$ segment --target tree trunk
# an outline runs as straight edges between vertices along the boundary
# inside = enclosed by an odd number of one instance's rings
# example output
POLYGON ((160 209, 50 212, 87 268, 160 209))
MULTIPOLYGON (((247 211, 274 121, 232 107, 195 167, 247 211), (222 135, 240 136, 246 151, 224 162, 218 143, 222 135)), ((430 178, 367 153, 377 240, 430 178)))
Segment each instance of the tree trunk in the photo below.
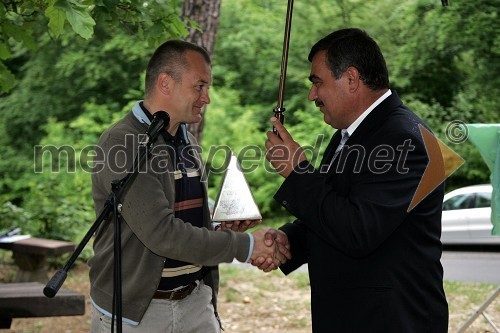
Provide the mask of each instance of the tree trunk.
MULTIPOLYGON (((193 28, 189 29, 189 35, 184 39, 187 41, 201 46, 207 50, 211 58, 213 57, 216 35, 219 23, 220 7, 221 0, 184 0, 182 12, 182 17, 185 17, 198 23, 201 29, 201 32, 193 28)), ((204 115, 206 111, 206 106, 202 111, 202 120, 198 123, 188 125, 187 128, 196 138, 200 143, 204 125, 204 115)))

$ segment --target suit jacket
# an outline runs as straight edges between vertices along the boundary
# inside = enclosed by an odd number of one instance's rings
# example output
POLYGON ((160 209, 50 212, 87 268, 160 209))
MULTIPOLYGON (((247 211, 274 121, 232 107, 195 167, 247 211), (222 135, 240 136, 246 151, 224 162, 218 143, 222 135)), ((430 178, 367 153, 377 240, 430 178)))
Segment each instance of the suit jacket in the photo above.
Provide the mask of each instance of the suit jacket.
MULTIPOLYGON (((403 105, 395 91, 371 112, 353 133, 327 173, 315 169, 306 162, 301 163, 283 183, 274 198, 299 220, 281 227, 291 241, 292 259, 280 268, 286 275, 303 264, 308 262, 311 287, 312 324, 314 332, 416 332, 447 332, 448 320, 448 307, 443 288, 443 270, 440 261, 442 246, 440 241, 443 186, 438 187, 411 211, 407 211, 428 162, 426 150, 419 128, 424 122, 403 105)), ((340 140, 340 130, 332 138, 323 158, 322 166, 328 165, 340 140)))

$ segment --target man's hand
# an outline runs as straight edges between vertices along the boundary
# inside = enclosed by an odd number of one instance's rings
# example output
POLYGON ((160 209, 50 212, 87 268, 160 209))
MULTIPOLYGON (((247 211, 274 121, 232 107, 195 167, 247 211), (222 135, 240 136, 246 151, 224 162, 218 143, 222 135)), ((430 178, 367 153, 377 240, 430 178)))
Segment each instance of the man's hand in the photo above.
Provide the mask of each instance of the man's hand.
POLYGON ((251 257, 250 263, 252 263, 259 258, 263 257, 265 261, 269 260, 276 267, 280 266, 280 265, 285 263, 291 256, 288 250, 282 252, 279 247, 277 242, 273 241, 271 235, 269 239, 266 238, 266 234, 272 229, 266 228, 262 228, 252 232, 254 239, 254 248, 251 257))
POLYGON ((257 267, 265 272, 269 272, 278 268, 282 264, 284 264, 287 260, 291 259, 290 245, 287 236, 282 230, 269 229, 258 229, 261 230, 266 230, 264 237, 264 244, 269 247, 273 247, 277 253, 281 254, 280 258, 287 258, 285 259, 280 259, 279 262, 268 257, 261 256, 254 258, 252 254, 251 264, 257 267))
POLYGON ((300 162, 307 160, 303 150, 297 142, 296 143, 282 124, 281 124, 277 118, 273 117, 271 119, 272 124, 278 132, 279 136, 275 135, 272 131, 267 132, 268 139, 265 143, 266 149, 266 159, 270 161, 273 166, 280 175, 286 178, 300 162))
POLYGON ((221 222, 220 225, 215 228, 216 231, 225 230, 231 230, 237 232, 245 232, 245 231, 254 227, 258 225, 263 221, 261 220, 238 220, 236 221, 229 221, 221 222))

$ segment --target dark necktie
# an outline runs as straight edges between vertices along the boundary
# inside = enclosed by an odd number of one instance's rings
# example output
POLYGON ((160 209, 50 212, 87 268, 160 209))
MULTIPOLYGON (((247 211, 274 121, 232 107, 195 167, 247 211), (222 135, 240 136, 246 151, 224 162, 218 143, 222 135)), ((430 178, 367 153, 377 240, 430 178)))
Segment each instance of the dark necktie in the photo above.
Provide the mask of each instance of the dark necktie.
POLYGON ((342 132, 342 137, 340 142, 337 148, 336 149, 334 154, 330 162, 327 172, 329 171, 332 165, 336 158, 339 154, 346 142, 349 138, 349 132, 348 134, 347 130, 343 129, 342 132))

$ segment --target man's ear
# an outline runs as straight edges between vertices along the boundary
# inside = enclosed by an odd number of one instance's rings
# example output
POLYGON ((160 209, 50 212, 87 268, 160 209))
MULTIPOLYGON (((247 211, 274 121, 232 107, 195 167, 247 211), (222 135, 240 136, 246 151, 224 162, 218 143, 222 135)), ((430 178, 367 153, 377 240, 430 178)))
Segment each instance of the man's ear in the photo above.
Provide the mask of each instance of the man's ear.
POLYGON ((348 80, 349 89, 352 91, 356 91, 361 83, 361 79, 360 74, 357 68, 350 66, 346 71, 346 76, 348 80))
POLYGON ((173 78, 168 74, 163 72, 158 75, 156 83, 157 88, 161 93, 165 95, 170 95, 173 84, 173 78))

